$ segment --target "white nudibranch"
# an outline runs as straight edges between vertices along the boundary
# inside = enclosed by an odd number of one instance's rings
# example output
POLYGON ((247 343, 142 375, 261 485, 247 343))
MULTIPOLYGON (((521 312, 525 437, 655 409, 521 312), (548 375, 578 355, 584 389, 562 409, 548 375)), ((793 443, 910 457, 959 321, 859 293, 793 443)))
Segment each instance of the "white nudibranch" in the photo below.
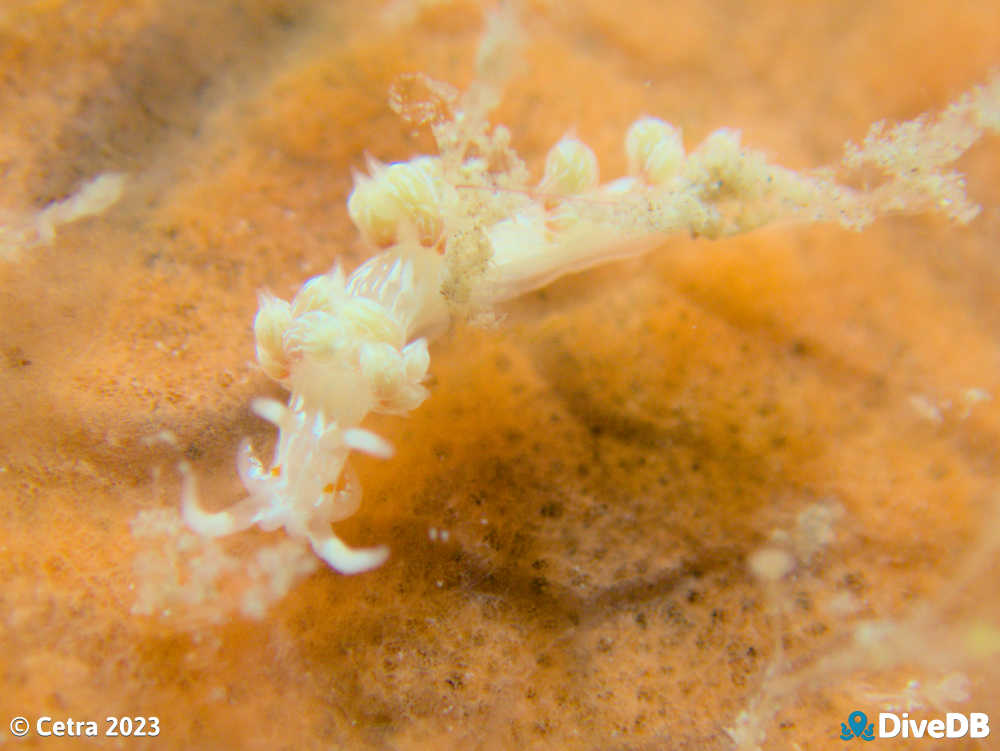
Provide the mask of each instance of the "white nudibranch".
MULTIPOLYGON (((496 14, 480 49, 477 80, 462 97, 440 82, 420 79, 431 99, 411 102, 406 85, 393 93, 390 106, 411 123, 429 125, 441 155, 387 165, 369 158, 367 175, 358 174, 346 208, 362 239, 376 254, 347 277, 339 266, 308 281, 290 302, 263 292, 253 326, 260 369, 290 393, 287 406, 268 398, 253 401, 253 412, 279 429, 273 459, 265 466, 245 440, 239 448, 237 466, 247 497, 222 511, 205 511, 199 504, 192 467, 182 462, 182 522, 203 539, 198 546, 173 515, 140 514, 134 533, 172 535, 165 562, 144 562, 151 581, 138 612, 150 612, 157 599, 195 604, 216 593, 221 577, 243 564, 242 610, 255 616, 290 588, 293 580, 313 570, 308 548, 335 570, 349 575, 379 567, 388 557, 388 547, 349 548, 331 527, 359 508, 362 490, 350 463, 352 451, 389 459, 393 446, 361 425, 370 412, 405 416, 427 399, 428 342, 447 327, 453 315, 489 321, 492 306, 543 286, 567 274, 647 252, 674 234, 720 239, 778 222, 834 222, 857 231, 886 213, 940 211, 964 225, 980 210, 965 196, 963 179, 947 166, 988 130, 1000 130, 1000 76, 969 92, 932 120, 924 116, 890 128, 876 124, 861 145, 848 145, 840 167, 797 172, 772 163, 763 153, 742 145, 739 131, 721 127, 687 152, 678 127, 648 116, 630 125, 624 140, 628 174, 601 185, 596 154, 582 141, 567 135, 551 148, 538 181, 511 146, 511 132, 487 121, 511 68, 501 59, 517 57, 509 15, 496 14), (253 527, 266 531, 282 529, 292 538, 240 562, 211 540, 253 527), (886 178, 868 190, 840 184, 835 171, 877 168, 886 178), (187 553, 192 569, 189 581, 178 573, 177 553, 187 553)), ((33 231, 45 241, 55 225, 107 207, 120 193, 120 177, 103 175, 73 197, 41 211, 36 228, 0 228, 0 259, 33 231)), ((769 578, 778 577, 785 562, 777 559, 769 578)))
MULTIPOLYGON (((265 531, 282 528, 293 538, 308 542, 317 555, 341 573, 355 573, 379 566, 389 554, 386 547, 351 549, 334 534, 330 525, 353 514, 360 503, 360 487, 349 462, 352 450, 387 459, 392 446, 360 425, 370 412, 405 416, 427 398, 428 341, 448 326, 452 313, 473 314, 542 286, 563 275, 649 251, 674 232, 717 238, 748 231, 775 221, 835 221, 856 228, 900 207, 877 189, 869 194, 839 185, 824 170, 803 175, 771 164, 762 153, 743 147, 738 130, 718 129, 687 154, 678 128, 656 118, 641 118, 629 128, 624 142, 629 176, 599 185, 597 158, 587 145, 567 136, 550 149, 541 180, 532 188, 526 167, 509 145, 510 134, 456 111, 454 123, 434 125, 442 155, 387 165, 369 160, 370 176, 357 175, 347 210, 365 242, 380 252, 347 277, 339 267, 307 282, 290 302, 262 293, 254 327, 258 361, 263 371, 291 393, 287 406, 263 398, 252 403, 255 412, 279 430, 273 461, 265 468, 245 442, 239 450, 238 469, 248 497, 225 510, 207 513, 199 506, 192 470, 183 463, 183 518, 189 527, 206 538, 218 537, 256 526, 265 531)), ((856 155, 854 162, 874 161, 878 155, 873 135, 865 145, 875 156, 856 155)), ((924 194, 917 194, 916 207, 923 208, 924 194)))
POLYGON ((183 462, 183 519, 194 532, 212 539, 256 526, 265 531, 283 528, 291 537, 308 541, 315 553, 340 573, 354 573, 374 568, 386 560, 388 548, 351 549, 334 534, 330 525, 355 513, 362 493, 349 461, 352 450, 387 459, 394 452, 386 441, 360 426, 369 412, 404 415, 419 406, 429 394, 423 384, 429 367, 428 340, 447 327, 452 312, 443 290, 464 288, 464 297, 484 308, 535 289, 564 274, 648 250, 660 227, 629 235, 598 211, 609 200, 637 199, 682 168, 685 157, 678 130, 647 117, 630 128, 625 144, 632 176, 601 187, 598 182, 598 161, 591 148, 567 135, 550 149, 537 190, 497 190, 487 160, 472 155, 446 175, 442 160, 425 156, 387 166, 369 159, 370 176, 355 174, 355 187, 348 200, 348 212, 365 242, 383 250, 346 277, 339 266, 306 282, 290 303, 263 292, 254 325, 257 359, 262 370, 291 393, 287 406, 262 398, 252 403, 254 413, 278 427, 278 438, 272 462, 265 468, 246 441, 239 449, 238 470, 248 496, 228 509, 208 513, 199 506, 192 470, 183 462))

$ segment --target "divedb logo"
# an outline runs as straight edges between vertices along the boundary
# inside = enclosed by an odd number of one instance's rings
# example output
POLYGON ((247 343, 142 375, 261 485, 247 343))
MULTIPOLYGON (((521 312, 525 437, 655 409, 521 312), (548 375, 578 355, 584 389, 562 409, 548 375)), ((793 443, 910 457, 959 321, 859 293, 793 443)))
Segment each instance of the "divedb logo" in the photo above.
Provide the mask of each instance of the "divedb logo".
POLYGON ((920 719, 912 719, 906 711, 900 714, 888 712, 879 713, 877 723, 869 723, 866 714, 860 711, 855 711, 850 714, 846 723, 841 723, 841 740, 856 738, 869 742, 877 738, 929 738, 933 739, 950 738, 984 738, 990 735, 989 716, 985 713, 947 713, 944 718, 920 719))

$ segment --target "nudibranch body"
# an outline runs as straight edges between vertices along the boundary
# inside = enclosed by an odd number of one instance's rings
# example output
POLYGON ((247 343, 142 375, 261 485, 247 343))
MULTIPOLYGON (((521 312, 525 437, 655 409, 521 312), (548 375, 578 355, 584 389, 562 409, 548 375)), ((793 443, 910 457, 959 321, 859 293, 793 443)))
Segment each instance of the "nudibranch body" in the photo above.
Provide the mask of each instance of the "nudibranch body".
MULTIPOLYGON (((363 240, 380 251, 346 278, 340 267, 307 282, 290 303, 264 293, 254 325, 258 361, 263 371, 291 392, 287 407, 269 399, 254 402, 254 412, 279 427, 275 456, 267 470, 244 443, 237 466, 249 496, 226 511, 207 513, 198 506, 192 473, 185 464, 183 518, 194 531, 211 538, 256 526, 264 530, 283 528, 294 538, 308 540, 315 552, 336 570, 349 574, 379 566, 388 555, 385 547, 351 550, 332 533, 331 524, 352 514, 360 503, 360 487, 348 463, 351 450, 387 458, 393 451, 387 442, 360 426, 369 412, 405 415, 427 398, 428 341, 447 327, 453 312, 474 313, 542 286, 566 274, 648 251, 677 231, 712 238, 742 233, 776 221, 833 221, 858 229, 882 213, 935 208, 964 223, 979 209, 965 198, 962 182, 939 170, 962 152, 940 148, 930 131, 923 152, 905 151, 908 160, 926 159, 927 172, 895 169, 886 183, 866 192, 836 183, 830 170, 800 174, 770 163, 762 153, 741 146, 739 132, 723 128, 708 135, 697 148, 687 154, 678 128, 652 117, 638 119, 625 136, 628 176, 599 185, 597 158, 584 143, 568 135, 550 150, 541 180, 532 185, 504 127, 489 128, 483 111, 476 118, 455 109, 452 119, 433 126, 442 154, 389 165, 370 161, 371 176, 357 176, 347 209, 363 240)), ((996 81, 953 104, 942 116, 970 144, 995 123, 980 116, 1000 109, 1000 82, 996 81)), ((923 126, 918 120, 884 136, 878 125, 861 148, 848 148, 845 165, 884 164, 884 150, 923 126)))
POLYGON ((192 471, 184 464, 183 517, 190 528, 205 537, 218 537, 256 526, 265 531, 282 528, 294 538, 308 540, 316 554, 341 573, 354 573, 377 567, 387 558, 388 548, 350 549, 332 531, 331 524, 353 514, 360 502, 360 486, 348 463, 352 450, 387 459, 393 450, 386 441, 360 426, 369 412, 404 415, 419 406, 429 394, 423 384, 429 366, 428 341, 447 327, 453 312, 484 309, 544 285, 565 274, 649 250, 669 230, 714 218, 714 207, 697 202, 699 188, 684 175, 702 167, 697 158, 686 161, 678 130, 648 117, 637 122, 625 137, 631 175, 604 185, 598 184, 598 161, 587 145, 568 135, 549 151, 542 178, 535 187, 524 187, 515 154, 507 152, 505 129, 483 135, 478 151, 513 166, 497 172, 489 159, 474 156, 447 167, 442 159, 424 156, 387 166, 370 159, 371 176, 357 175, 347 208, 365 243, 382 250, 347 277, 339 267, 308 281, 290 303, 263 293, 254 326, 258 362, 264 372, 291 392, 287 406, 271 400, 255 400, 252 409, 279 429, 274 458, 266 469, 245 441, 239 451, 238 470, 249 496, 228 509, 210 514, 199 507, 192 471), (646 216, 656 204, 658 190, 696 212, 660 211, 654 220, 622 221, 625 215, 646 216))

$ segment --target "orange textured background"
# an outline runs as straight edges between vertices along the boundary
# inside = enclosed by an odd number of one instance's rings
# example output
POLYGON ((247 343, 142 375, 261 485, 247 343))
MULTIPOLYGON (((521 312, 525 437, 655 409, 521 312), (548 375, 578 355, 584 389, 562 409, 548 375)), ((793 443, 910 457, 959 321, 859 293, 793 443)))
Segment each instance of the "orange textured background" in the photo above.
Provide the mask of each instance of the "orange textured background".
MULTIPOLYGON (((372 422, 398 449, 391 462, 358 461, 365 503, 339 530, 350 545, 391 544, 393 555, 381 570, 349 578, 323 569, 300 585, 263 620, 194 628, 181 617, 136 617, 131 522, 138 512, 179 503, 178 458, 191 459, 209 505, 222 506, 240 496, 234 450, 244 435, 266 450, 274 436, 247 408, 255 394, 280 394, 253 365, 252 321, 260 288, 286 296, 339 257, 351 268, 367 255, 346 215, 345 201, 366 152, 388 162, 431 149, 427 133, 414 133, 387 108, 387 88, 399 73, 419 71, 464 87, 470 81, 483 14, 472 2, 396 3, 396 18, 350 3, 262 0, 239 3, 8 0, 0 11, 0 207, 11 213, 38 210, 103 170, 129 174, 127 194, 105 216, 62 227, 55 243, 0 264, 0 743, 14 748, 115 747, 110 741, 11 739, 4 725, 15 714, 100 719, 107 715, 159 715, 163 733, 148 748, 618 749, 728 748, 724 728, 755 701, 779 641, 793 673, 842 648, 861 619, 899 619, 948 595, 957 598, 942 618, 938 673, 922 664, 833 677, 783 705, 768 726, 768 748, 830 748, 850 710, 878 711, 871 698, 960 669, 971 679, 972 699, 945 710, 1000 711, 995 650, 975 665, 960 637, 969 623, 993 634, 1000 618, 991 559, 963 594, 951 591, 954 575, 995 517, 1000 427, 999 306, 1000 141, 989 137, 959 163, 984 213, 966 229, 934 217, 885 219, 860 235, 829 226, 773 228, 721 243, 671 237, 651 256, 567 279, 511 305, 496 331, 458 326, 432 348, 432 397, 409 418, 372 422), (808 505, 827 498, 844 508, 831 546, 769 595, 747 573, 746 558, 808 505), (945 406, 940 425, 920 416, 914 395, 945 406), (995 395, 963 416, 961 396, 970 387, 995 395), (143 441, 164 428, 177 434, 182 453, 143 441), (860 608, 847 618, 830 607, 846 591, 860 608), (450 530, 446 543, 429 540, 430 527, 450 530)), ((525 63, 495 115, 537 174, 548 147, 571 128, 597 152, 606 178, 624 172, 623 133, 636 116, 652 113, 683 127, 689 148, 719 126, 741 127, 745 141, 795 169, 830 163, 873 122, 938 109, 999 66, 1000 4, 989 2, 535 1, 524 8, 525 63)))

